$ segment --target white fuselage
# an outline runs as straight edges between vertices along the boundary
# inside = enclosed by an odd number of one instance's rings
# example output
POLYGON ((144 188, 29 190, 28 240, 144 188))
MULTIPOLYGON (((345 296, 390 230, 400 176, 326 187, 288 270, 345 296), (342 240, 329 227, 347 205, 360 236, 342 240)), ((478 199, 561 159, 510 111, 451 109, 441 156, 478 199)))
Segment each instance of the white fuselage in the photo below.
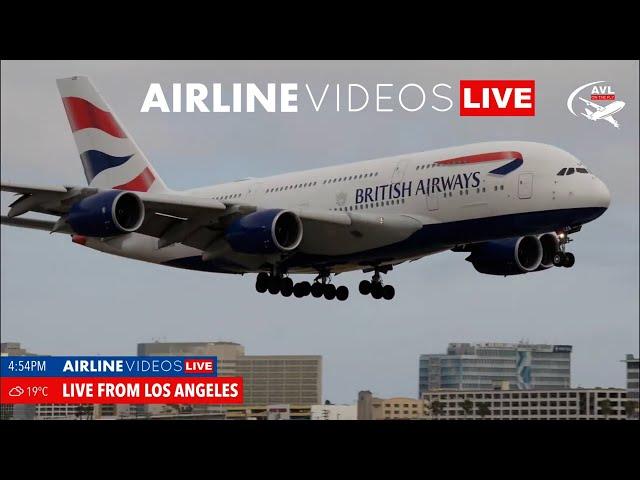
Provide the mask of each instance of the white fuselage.
MULTIPOLYGON (((316 255, 292 261, 289 272, 312 272, 320 262, 334 272, 360 269, 367 264, 392 264, 446 250, 456 245, 512 236, 542 233, 585 223, 599 216, 609 205, 609 192, 603 182, 590 172, 558 176, 562 168, 584 168, 581 162, 569 153, 549 145, 527 142, 488 142, 437 150, 232 182, 180 192, 189 196, 218 199, 224 203, 254 205, 259 208, 306 209, 342 212, 346 214, 376 214, 384 220, 385 215, 403 215, 418 220, 425 228, 406 241, 355 251, 348 238, 342 238, 334 244, 314 246, 316 255), (509 159, 484 160, 483 156, 492 152, 520 153, 522 161, 511 164, 509 159), (472 159, 452 164, 445 161, 457 158, 472 159), (505 172, 498 169, 508 164, 515 167, 505 172)), ((156 263, 171 263, 178 259, 201 257, 202 251, 179 243, 159 250, 157 238, 134 233, 107 240, 89 239, 86 246, 110 253, 156 263)), ((260 270, 265 258, 231 252, 226 256, 242 267, 234 274, 260 270)), ((303 241, 312 246, 313 238, 304 237, 303 241)))

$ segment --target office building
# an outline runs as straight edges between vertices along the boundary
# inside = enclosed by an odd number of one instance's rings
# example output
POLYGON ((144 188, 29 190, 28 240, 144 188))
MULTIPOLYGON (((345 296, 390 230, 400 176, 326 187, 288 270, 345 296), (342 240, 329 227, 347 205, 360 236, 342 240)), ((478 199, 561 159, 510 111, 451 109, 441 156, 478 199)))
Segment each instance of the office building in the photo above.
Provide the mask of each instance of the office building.
POLYGON ((225 420, 311 420, 311 405, 283 404, 275 404, 275 405, 227 406, 225 420))
POLYGON ((344 405, 323 404, 319 405, 311 405, 311 420, 357 420, 357 405, 344 405))
POLYGON ((439 390, 425 392, 422 397, 429 406, 431 417, 435 419, 451 420, 474 419, 507 420, 593 420, 605 419, 621 420, 626 418, 625 408, 626 394, 625 389, 606 388, 578 389, 548 389, 526 390, 493 389, 467 390, 439 390))
POLYGON ((27 352, 28 351, 20 346, 22 345, 18 342, 4 342, 0 344, 0 354, 3 356, 34 356, 35 354, 27 352))
POLYGON ((549 389, 570 388, 571 345, 536 345, 525 343, 512 344, 504 343, 449 343, 446 354, 429 354, 419 356, 419 394, 436 389, 491 389, 494 381, 507 381, 511 389, 549 389))
POLYGON ((418 420, 428 418, 428 407, 427 402, 423 399, 416 399, 404 397, 396 397, 385 399, 374 397, 370 391, 362 391, 358 393, 357 414, 357 420, 406 420, 413 419, 418 420))
POLYGON ((636 419, 640 416, 639 393, 640 392, 639 385, 639 358, 632 355, 634 354, 627 354, 625 359, 626 367, 627 400, 630 402, 627 413, 630 418, 636 419))
POLYGON ((260 405, 280 403, 310 405, 317 404, 322 401, 321 394, 321 356, 303 355, 266 355, 254 356, 241 356, 237 359, 236 374, 243 377, 244 391, 244 404, 249 405, 260 405))
POLYGON ((243 376, 244 405, 262 405, 285 404, 310 405, 322 403, 322 357, 314 355, 246 355, 243 345, 231 342, 207 342, 173 343, 154 342, 138 344, 138 355, 210 355, 218 357, 218 376, 243 376))

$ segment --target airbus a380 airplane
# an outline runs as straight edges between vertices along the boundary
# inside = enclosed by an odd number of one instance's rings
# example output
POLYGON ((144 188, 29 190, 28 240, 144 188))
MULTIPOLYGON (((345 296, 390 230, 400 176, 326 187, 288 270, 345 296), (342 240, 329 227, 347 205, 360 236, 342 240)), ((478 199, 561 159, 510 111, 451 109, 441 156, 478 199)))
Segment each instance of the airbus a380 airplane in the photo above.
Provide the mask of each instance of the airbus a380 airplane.
POLYGON ((466 258, 481 273, 507 276, 544 270, 554 266, 572 267, 575 257, 565 249, 569 234, 579 231, 582 225, 599 217, 609 207, 610 195, 607 186, 570 154, 550 145, 527 142, 488 142, 234 182, 179 192, 169 189, 87 77, 78 76, 57 81, 89 186, 45 186, 2 183, 2 190, 20 194, 1 223, 71 235, 73 242, 107 253, 175 267, 219 273, 257 273, 256 291, 274 294, 347 299, 348 288, 331 283, 331 275, 354 270, 373 273, 372 281, 364 280, 359 285, 360 293, 390 300, 396 294, 392 285, 383 285, 381 277, 398 264, 447 250, 470 253, 466 258), (57 222, 17 217, 30 211, 58 216, 57 222), (294 284, 290 274, 316 274, 314 284, 304 281, 294 284))

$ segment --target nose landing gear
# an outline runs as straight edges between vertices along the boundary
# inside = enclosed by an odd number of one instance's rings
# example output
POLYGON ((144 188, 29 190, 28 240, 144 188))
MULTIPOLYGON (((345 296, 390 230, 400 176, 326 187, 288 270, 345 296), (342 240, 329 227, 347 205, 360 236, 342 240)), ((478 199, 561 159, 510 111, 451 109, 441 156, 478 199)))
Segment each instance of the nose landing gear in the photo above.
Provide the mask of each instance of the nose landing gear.
POLYGON ((560 267, 571 268, 575 263, 575 255, 570 252, 566 252, 566 244, 572 241, 565 232, 558 234, 559 244, 559 249, 554 255, 552 261, 554 266, 560 267))
POLYGON ((553 262, 554 266, 570 268, 575 264, 575 255, 570 252, 557 251, 553 258, 553 262))

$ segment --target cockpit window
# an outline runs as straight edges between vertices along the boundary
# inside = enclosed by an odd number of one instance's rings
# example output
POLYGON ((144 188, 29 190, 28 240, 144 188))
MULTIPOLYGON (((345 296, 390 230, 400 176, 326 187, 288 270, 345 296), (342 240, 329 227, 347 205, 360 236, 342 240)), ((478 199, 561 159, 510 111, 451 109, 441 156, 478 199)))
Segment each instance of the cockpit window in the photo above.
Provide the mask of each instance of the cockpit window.
POLYGON ((574 168, 568 168, 566 174, 566 175, 570 175, 574 174, 575 170, 574 168))
POLYGON ((584 168, 576 168, 576 171, 580 173, 588 173, 588 170, 584 168))
POLYGON ((561 176, 565 175, 565 173, 567 169, 568 168, 562 168, 558 173, 558 174, 556 175, 561 176))

